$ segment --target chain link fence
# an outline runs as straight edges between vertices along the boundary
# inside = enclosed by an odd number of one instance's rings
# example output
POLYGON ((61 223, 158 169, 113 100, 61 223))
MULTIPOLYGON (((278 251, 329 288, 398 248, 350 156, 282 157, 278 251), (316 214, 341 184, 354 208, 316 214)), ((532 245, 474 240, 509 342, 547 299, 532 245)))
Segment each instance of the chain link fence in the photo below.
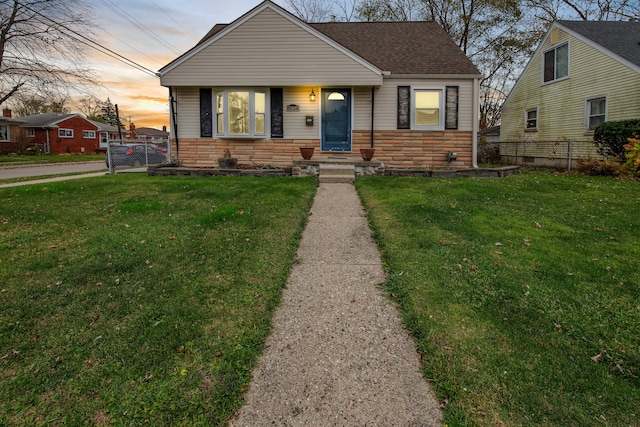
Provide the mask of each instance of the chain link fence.
POLYGON ((170 145, 166 142, 163 143, 137 140, 109 140, 105 160, 110 173, 114 173, 118 170, 137 168, 143 168, 147 169, 151 166, 170 163, 170 145))
POLYGON ((555 168, 571 170, 579 160, 590 159, 605 159, 598 153, 597 148, 592 140, 578 140, 562 138, 554 141, 538 141, 526 140, 520 141, 478 142, 478 164, 497 164, 553 167, 555 168))

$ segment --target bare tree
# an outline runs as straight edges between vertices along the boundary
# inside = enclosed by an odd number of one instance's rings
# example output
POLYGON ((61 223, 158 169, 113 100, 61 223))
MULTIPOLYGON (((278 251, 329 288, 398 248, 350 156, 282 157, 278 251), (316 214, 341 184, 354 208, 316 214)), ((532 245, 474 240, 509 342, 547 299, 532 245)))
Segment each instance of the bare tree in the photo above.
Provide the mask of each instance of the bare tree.
POLYGON ((290 11, 301 19, 306 22, 327 22, 333 15, 333 3, 322 0, 286 0, 286 3, 290 11))
POLYGON ((88 119, 94 120, 99 117, 102 112, 102 110, 105 105, 105 101, 101 100, 94 95, 88 95, 78 100, 77 104, 75 106, 79 112, 85 115, 88 119))
POLYGON ((81 0, 0 0, 0 104, 20 92, 38 93, 44 86, 49 92, 56 91, 65 95, 80 85, 93 84, 93 75, 84 63, 85 34, 90 34, 93 27, 88 10, 81 0))
POLYGON ((35 94, 24 92, 19 92, 14 96, 13 103, 13 107, 14 111, 17 116, 25 116, 44 113, 69 113, 70 109, 68 106, 70 99, 67 95, 56 92, 50 93, 43 91, 41 93, 35 94))
POLYGON ((524 3, 533 10, 540 19, 548 23, 558 19, 576 19, 593 21, 612 20, 636 20, 640 19, 640 2, 637 0, 524 0, 524 3))

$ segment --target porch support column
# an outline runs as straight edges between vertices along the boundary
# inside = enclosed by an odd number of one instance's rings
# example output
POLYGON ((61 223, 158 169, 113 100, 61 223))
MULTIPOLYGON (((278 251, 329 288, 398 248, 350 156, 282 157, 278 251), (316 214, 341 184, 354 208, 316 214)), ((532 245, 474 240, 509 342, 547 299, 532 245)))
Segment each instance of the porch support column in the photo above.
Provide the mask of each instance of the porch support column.
POLYGON ((375 97, 375 86, 372 86, 371 91, 371 127, 370 144, 370 148, 374 148, 374 119, 375 97))
POLYGON ((477 159, 477 146, 478 140, 479 122, 480 106, 479 102, 480 98, 480 89, 479 78, 474 78, 473 83, 473 108, 472 141, 472 168, 478 168, 477 159))

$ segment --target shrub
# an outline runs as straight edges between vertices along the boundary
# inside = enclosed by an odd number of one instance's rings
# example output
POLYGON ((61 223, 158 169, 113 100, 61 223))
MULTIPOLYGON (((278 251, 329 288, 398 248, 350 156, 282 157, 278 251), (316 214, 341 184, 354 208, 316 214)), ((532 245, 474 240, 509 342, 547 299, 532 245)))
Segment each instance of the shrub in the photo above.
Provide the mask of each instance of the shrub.
POLYGON ((594 142, 597 147, 598 152, 605 157, 614 157, 621 162, 625 162, 625 155, 626 151, 623 145, 627 144, 629 138, 640 138, 640 119, 630 119, 632 120, 611 121, 603 123, 595 129, 594 136, 594 142))
POLYGON ((640 176, 640 139, 629 138, 629 144, 627 144, 623 147, 627 150, 626 155, 626 161, 625 165, 630 169, 631 173, 635 176, 640 176))
POLYGON ((604 160, 588 159, 581 159, 577 161, 575 170, 579 173, 590 176, 603 176, 618 177, 624 173, 622 165, 616 161, 611 159, 604 160))

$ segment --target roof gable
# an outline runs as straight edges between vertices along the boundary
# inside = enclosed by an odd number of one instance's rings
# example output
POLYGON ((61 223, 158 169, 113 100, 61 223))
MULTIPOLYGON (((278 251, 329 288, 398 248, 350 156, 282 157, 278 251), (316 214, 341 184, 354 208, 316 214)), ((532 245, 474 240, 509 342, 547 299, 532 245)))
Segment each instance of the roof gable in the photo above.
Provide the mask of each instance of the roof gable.
POLYGON ((640 22, 605 21, 556 21, 550 27, 526 65, 502 106, 507 105, 536 58, 544 51, 553 30, 558 28, 564 31, 570 36, 575 38, 621 63, 640 73, 640 63, 635 62, 640 56, 640 22), (624 57, 606 47, 609 46, 626 56, 624 57))
MULTIPOLYGON (((243 26, 260 15, 266 12, 272 12, 284 19, 280 22, 287 22, 290 24, 289 29, 295 31, 296 27, 299 31, 294 34, 287 34, 288 38, 304 36, 304 32, 312 36, 307 42, 321 42, 334 49, 349 59, 357 63, 372 73, 381 74, 381 70, 374 65, 365 60, 324 35, 271 1, 267 0, 228 25, 220 24, 215 25, 203 39, 193 48, 158 71, 161 75, 165 75, 191 59, 238 29, 242 30, 243 26)), ((247 53, 243 52, 237 52, 241 55, 247 53)), ((272 48, 278 48, 275 43, 272 48)))
POLYGON ((602 50, 620 61, 626 61, 640 68, 640 22, 604 21, 557 21, 557 25, 574 36, 592 45, 597 44, 602 50))
MULTIPOLYGON (((198 43, 195 47, 160 70, 160 74, 164 77, 184 64, 195 62, 194 57, 205 55, 218 43, 222 43, 236 31, 247 31, 247 23, 267 11, 274 12, 289 23, 290 28, 297 27, 298 31, 284 34, 280 39, 273 39, 273 44, 267 50, 276 51, 285 37, 287 43, 293 38, 307 36, 306 41, 311 51, 319 42, 329 46, 344 56, 346 61, 353 61, 368 71, 377 74, 424 75, 453 75, 480 76, 480 72, 439 25, 433 21, 389 22, 305 23, 282 8, 267 0, 230 24, 216 24, 198 43)), ((292 65, 296 66, 295 62, 306 61, 309 69, 317 69, 318 65, 313 65, 313 61, 319 61, 322 55, 304 57, 305 52, 300 52, 292 65)), ((261 34, 252 35, 261 39, 267 39, 273 30, 273 24, 261 34)), ((230 54, 251 56, 250 48, 243 52, 235 51, 230 54)), ((216 55, 217 60, 229 58, 224 55, 216 55)), ((318 80, 311 79, 306 83, 316 83, 318 80)), ((263 48, 262 55, 266 54, 263 48)))

